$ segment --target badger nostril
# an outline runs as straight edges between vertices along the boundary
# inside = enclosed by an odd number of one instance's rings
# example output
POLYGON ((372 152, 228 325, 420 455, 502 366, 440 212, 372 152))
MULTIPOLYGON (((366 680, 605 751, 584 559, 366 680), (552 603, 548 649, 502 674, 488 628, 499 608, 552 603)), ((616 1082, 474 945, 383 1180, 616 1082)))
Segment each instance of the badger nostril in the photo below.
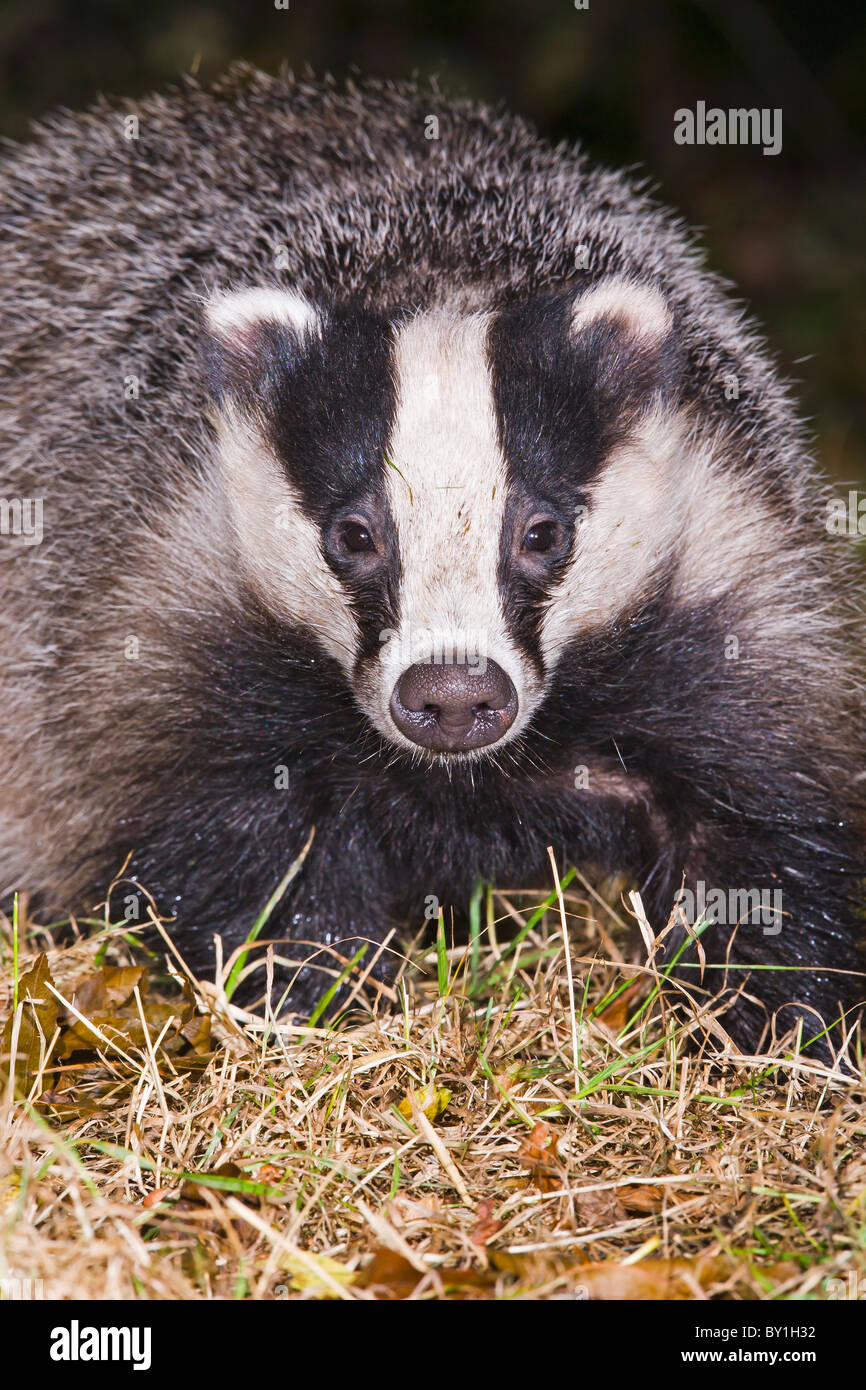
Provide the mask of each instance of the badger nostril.
POLYGON ((488 659, 484 671, 480 673, 463 664, 440 665, 416 663, 403 672, 396 684, 391 698, 390 711, 395 724, 402 734, 416 744, 439 751, 454 752, 479 748, 497 742, 509 729, 517 715, 518 701, 513 682, 501 666, 488 659))

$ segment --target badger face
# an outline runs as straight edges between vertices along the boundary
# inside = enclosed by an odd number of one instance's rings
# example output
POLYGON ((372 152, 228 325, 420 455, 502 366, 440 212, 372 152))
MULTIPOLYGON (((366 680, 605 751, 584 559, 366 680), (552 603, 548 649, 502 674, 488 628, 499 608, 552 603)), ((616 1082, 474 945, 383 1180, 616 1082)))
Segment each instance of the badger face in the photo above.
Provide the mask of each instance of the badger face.
POLYGON ((663 490, 646 482, 668 467, 677 442, 670 405, 675 373, 670 314, 657 291, 618 279, 470 316, 440 310, 387 317, 351 308, 315 306, 296 293, 252 289, 222 296, 207 306, 205 370, 216 405, 221 477, 245 577, 277 620, 309 630, 345 671, 358 704, 381 735, 408 754, 451 760, 490 756, 524 731, 544 698, 560 655, 575 636, 607 622, 646 577, 648 548, 638 560, 628 547, 645 542, 664 509, 663 490))

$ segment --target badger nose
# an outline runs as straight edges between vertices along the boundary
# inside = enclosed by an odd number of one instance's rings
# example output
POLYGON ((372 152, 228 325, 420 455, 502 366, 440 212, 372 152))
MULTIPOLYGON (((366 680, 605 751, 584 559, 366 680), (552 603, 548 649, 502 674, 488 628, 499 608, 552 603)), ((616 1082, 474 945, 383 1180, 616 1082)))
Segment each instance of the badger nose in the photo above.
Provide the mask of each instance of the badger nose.
POLYGON ((494 661, 488 659, 483 673, 472 671, 467 665, 413 664, 398 678, 390 703, 391 714, 398 729, 411 741, 423 747, 444 752, 452 752, 475 749, 494 743, 504 735, 515 719, 518 707, 516 690, 508 674, 494 661))

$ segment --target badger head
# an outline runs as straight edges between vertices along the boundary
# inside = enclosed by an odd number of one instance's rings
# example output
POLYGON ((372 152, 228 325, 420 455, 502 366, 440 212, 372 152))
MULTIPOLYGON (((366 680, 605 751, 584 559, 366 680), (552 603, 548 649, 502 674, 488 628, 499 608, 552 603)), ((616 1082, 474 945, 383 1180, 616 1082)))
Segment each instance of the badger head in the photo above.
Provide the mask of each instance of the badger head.
POLYGON ((216 408, 220 463, 242 571, 277 620, 309 631, 344 670, 360 708, 385 738, 408 754, 458 761, 492 754, 525 731, 543 700, 562 652, 576 635, 604 624, 646 579, 648 552, 634 553, 663 521, 664 497, 652 480, 671 448, 669 399, 676 374, 671 315, 658 290, 620 278, 469 316, 442 310, 386 315, 352 307, 312 304, 298 293, 266 289, 223 294, 206 307, 205 369, 216 408))

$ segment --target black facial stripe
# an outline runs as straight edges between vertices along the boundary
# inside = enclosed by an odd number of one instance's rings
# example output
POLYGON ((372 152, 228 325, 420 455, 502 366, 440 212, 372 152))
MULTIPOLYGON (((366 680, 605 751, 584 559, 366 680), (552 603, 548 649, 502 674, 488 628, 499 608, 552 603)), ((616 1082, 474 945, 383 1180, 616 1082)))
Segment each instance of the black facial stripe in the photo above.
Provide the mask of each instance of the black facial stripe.
MULTIPOLYGON (((659 340, 632 331, 625 316, 600 316, 576 332, 572 323, 577 292, 569 290, 501 310, 491 324, 487 343, 500 445, 505 459, 510 497, 501 544, 499 579, 506 621, 514 638, 540 666, 540 631, 545 602, 563 574, 574 550, 578 509, 587 505, 606 458, 626 439, 644 410, 655 400, 670 399, 678 388, 678 360, 674 334, 659 340), (565 527, 569 551, 532 571, 514 564, 514 527, 530 509, 552 513, 565 527)), ((581 297, 591 285, 581 286, 581 297)))
POLYGON ((299 353, 290 331, 272 323, 266 326, 271 342, 267 422, 276 452, 311 516, 323 525, 339 508, 353 506, 357 499, 383 495, 386 443, 392 426, 396 395, 391 369, 391 328, 386 320, 370 313, 333 308, 324 315, 322 333, 305 339, 299 353))
POLYGON ((392 330, 387 320, 370 313, 335 307, 323 314, 321 335, 313 334, 299 344, 290 329, 269 321, 259 329, 263 367, 259 412, 272 445, 304 507, 326 534, 344 512, 367 519, 378 550, 372 563, 357 563, 325 547, 325 557, 350 597, 360 631, 360 660, 379 650, 382 630, 396 626, 400 568, 395 525, 388 505, 386 452, 397 403, 391 358, 392 330))
POLYGON ((332 564, 344 587, 351 595, 352 605, 359 631, 359 644, 356 667, 377 656, 382 650, 383 632, 395 630, 399 621, 399 599, 401 576, 401 567, 395 526, 386 498, 382 495, 377 498, 377 506, 368 506, 367 511, 378 518, 377 537, 381 550, 381 564, 368 574, 355 576, 338 565, 332 564))
POLYGON ((573 550, 574 534, 573 520, 616 437, 615 430, 599 421, 591 366, 569 340, 573 295, 559 295, 504 309, 494 319, 489 329, 488 349, 500 445, 506 462, 509 492, 500 550, 499 578, 505 620, 514 639, 540 671, 543 667, 540 651, 540 631, 546 600, 565 570, 573 550), (522 573, 513 565, 514 533, 535 512, 549 510, 562 521, 569 539, 568 553, 531 574, 522 573))
POLYGON ((609 411, 602 412, 598 394, 597 363, 592 352, 573 342, 570 331, 574 295, 565 294, 536 300, 528 305, 503 309, 490 324, 488 345, 499 434, 511 484, 519 493, 549 499, 567 514, 573 513, 624 427, 609 411))
POLYGON ((562 517, 563 526, 568 536, 568 547, 556 561, 520 570, 515 563, 514 550, 519 544, 531 515, 538 510, 537 499, 522 495, 516 486, 512 486, 504 511, 497 579, 503 603, 503 615, 510 634, 517 645, 534 665, 539 676, 544 675, 544 664, 541 654, 540 638, 542 621, 551 590, 564 572, 573 551, 574 527, 569 527, 567 517, 562 517))

